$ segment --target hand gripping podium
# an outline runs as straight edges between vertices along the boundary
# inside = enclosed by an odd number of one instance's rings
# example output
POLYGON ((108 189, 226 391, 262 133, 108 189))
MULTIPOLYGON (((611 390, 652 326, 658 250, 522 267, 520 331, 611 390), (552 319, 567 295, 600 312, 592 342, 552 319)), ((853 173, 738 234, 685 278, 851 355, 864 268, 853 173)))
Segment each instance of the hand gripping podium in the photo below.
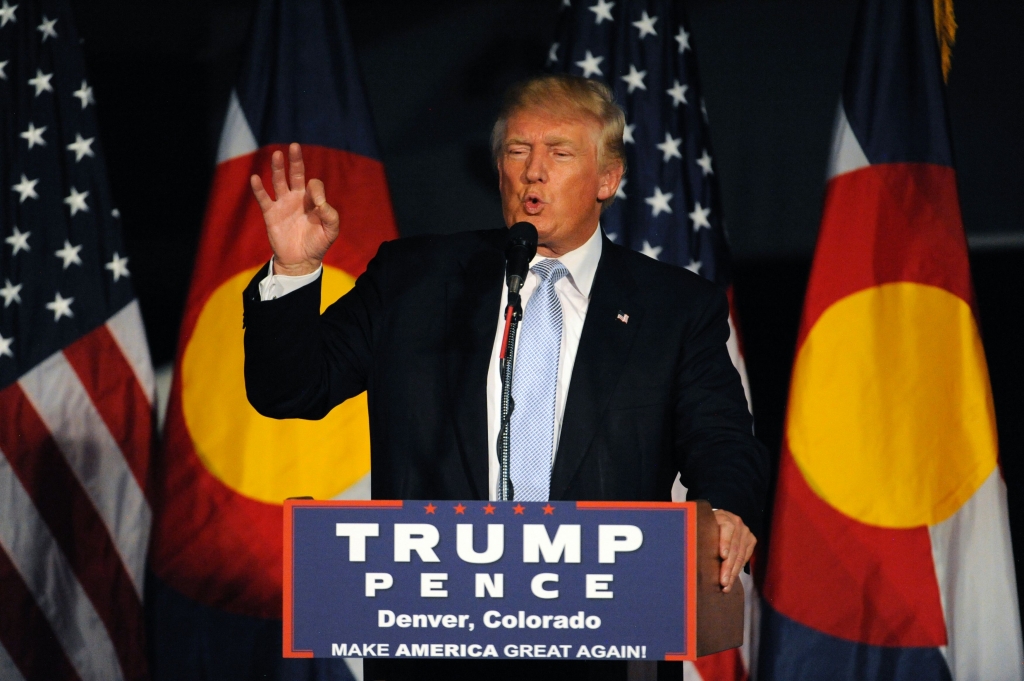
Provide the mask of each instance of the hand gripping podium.
POLYGON ((689 660, 743 644, 744 594, 738 579, 728 595, 719 587, 718 526, 708 502, 600 502, 338 501, 288 500, 284 508, 283 656, 288 657, 331 657, 533 659, 689 660))

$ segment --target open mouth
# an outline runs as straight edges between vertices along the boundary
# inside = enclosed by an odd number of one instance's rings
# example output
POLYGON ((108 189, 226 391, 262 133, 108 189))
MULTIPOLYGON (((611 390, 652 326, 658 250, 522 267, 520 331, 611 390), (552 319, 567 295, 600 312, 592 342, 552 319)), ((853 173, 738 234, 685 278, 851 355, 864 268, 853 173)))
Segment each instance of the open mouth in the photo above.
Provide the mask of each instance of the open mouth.
POLYGON ((528 195, 523 202, 525 212, 530 215, 535 215, 541 212, 545 204, 540 198, 534 195, 528 195))

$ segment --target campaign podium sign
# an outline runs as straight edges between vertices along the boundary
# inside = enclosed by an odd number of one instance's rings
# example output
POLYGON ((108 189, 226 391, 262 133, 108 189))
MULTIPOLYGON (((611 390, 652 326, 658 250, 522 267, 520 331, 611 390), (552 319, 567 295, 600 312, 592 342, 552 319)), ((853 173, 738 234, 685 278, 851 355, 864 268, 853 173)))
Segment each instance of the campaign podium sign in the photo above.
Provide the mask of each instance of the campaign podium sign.
POLYGON ((739 582, 729 595, 718 586, 717 526, 707 502, 542 502, 424 501, 332 501, 288 500, 284 507, 284 557, 283 644, 285 657, 356 657, 419 658, 684 660, 742 644, 743 595, 739 582))

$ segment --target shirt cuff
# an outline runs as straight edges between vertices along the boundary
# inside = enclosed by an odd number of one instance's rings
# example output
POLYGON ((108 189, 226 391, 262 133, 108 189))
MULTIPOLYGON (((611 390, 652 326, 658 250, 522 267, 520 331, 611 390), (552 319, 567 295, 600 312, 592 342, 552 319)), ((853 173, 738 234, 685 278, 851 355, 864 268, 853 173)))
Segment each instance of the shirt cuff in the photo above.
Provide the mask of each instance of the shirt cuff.
POLYGON ((321 275, 323 267, 322 265, 314 272, 304 275, 295 276, 279 275, 274 273, 274 262, 272 258, 269 264, 267 276, 258 284, 261 301, 273 300, 284 296, 317 280, 321 275))

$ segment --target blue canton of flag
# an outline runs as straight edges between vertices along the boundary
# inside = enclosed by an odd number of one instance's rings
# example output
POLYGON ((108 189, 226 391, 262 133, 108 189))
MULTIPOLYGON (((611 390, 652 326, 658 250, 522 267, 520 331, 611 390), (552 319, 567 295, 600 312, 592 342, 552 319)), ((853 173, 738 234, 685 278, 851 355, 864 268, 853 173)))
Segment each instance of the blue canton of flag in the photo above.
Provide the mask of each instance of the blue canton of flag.
POLYGON ((633 2, 600 0, 563 0, 563 12, 548 57, 548 68, 599 80, 608 85, 627 115, 624 136, 628 168, 614 203, 601 217, 602 226, 609 239, 657 259, 689 269, 725 287, 730 283, 727 251, 718 199, 704 106, 699 87, 690 36, 683 25, 677 3, 666 1, 633 2))
POLYGON ((131 276, 97 138, 94 96, 66 1, 0 0, 0 333, 0 679, 142 680, 148 678, 143 629, 145 557, 152 515, 146 488, 152 438, 153 374, 131 276))

